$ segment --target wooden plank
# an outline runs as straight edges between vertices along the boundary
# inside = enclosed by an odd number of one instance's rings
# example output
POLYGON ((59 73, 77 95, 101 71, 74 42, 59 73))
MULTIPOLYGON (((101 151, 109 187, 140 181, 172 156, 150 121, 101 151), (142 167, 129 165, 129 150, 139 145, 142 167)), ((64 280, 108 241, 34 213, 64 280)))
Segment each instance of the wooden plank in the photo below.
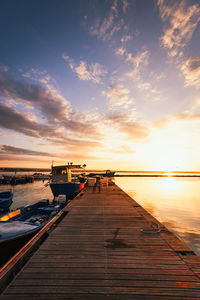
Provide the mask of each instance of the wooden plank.
POLYGON ((120 295, 122 299, 124 294, 128 294, 133 296, 136 295, 144 295, 149 296, 157 295, 162 297, 163 296, 171 296, 188 297, 188 299, 192 299, 196 298, 199 299, 200 290, 186 289, 181 283, 180 286, 175 288, 149 287, 111 287, 83 286, 79 287, 74 285, 73 287, 65 286, 54 286, 50 285, 46 286, 42 286, 38 285, 29 287, 23 287, 10 286, 9 290, 6 295, 11 295, 14 297, 17 295, 22 297, 26 296, 34 296, 38 298, 42 295, 47 297, 48 300, 50 295, 59 295, 65 298, 67 294, 99 294, 104 295, 105 299, 107 299, 107 295, 111 295, 116 294, 120 295))
POLYGON ((52 271, 50 274, 49 270, 42 270, 38 268, 29 272, 23 272, 18 280, 21 280, 23 285, 23 280, 30 279, 38 280, 42 279, 43 280, 58 280, 56 279, 63 280, 75 279, 78 280, 104 280, 102 279, 111 280, 129 280, 129 283, 131 280, 138 281, 138 280, 145 281, 156 281, 154 282, 162 281, 166 281, 170 282, 172 281, 179 282, 177 281, 187 282, 191 282, 198 281, 198 277, 197 279, 192 272, 191 275, 182 275, 162 274, 142 274, 141 269, 139 274, 133 272, 124 274, 122 269, 119 273, 107 273, 104 269, 100 272, 96 273, 95 270, 87 272, 88 269, 81 272, 76 272, 76 270, 71 270, 71 272, 65 272, 64 270, 60 270, 56 268, 53 273, 52 271))

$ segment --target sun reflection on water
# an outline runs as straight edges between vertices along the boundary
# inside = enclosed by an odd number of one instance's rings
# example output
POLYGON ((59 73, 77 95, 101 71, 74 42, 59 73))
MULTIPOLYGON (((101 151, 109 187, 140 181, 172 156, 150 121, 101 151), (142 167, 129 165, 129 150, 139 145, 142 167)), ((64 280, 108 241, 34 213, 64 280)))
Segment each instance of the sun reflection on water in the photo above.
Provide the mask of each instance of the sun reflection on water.
POLYGON ((168 177, 164 177, 148 178, 150 177, 118 178, 115 179, 116 183, 127 193, 161 222, 165 224, 168 229, 176 233, 180 237, 195 251, 200 255, 200 178, 184 178, 172 177, 170 173, 167 173, 168 177))
POLYGON ((181 189, 183 188, 183 184, 179 181, 175 180, 175 178, 170 176, 167 172, 168 177, 165 177, 163 181, 159 181, 159 189, 164 192, 167 193, 180 193, 181 189))

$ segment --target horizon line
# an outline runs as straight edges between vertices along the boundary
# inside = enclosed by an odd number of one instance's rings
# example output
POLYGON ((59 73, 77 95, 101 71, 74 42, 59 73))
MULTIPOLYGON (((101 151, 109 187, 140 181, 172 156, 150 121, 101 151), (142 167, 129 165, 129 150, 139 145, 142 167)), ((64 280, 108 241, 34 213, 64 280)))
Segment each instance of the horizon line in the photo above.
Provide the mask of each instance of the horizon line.
MULTIPOLYGON (((196 173, 200 173, 200 169, 199 171, 188 171, 184 170, 180 171, 159 170, 111 170, 112 172, 116 172, 133 173, 188 173, 192 174, 196 173)), ((51 168, 39 168, 35 167, 31 168, 11 167, 0 167, 0 172, 7 171, 7 172, 18 171, 41 171, 46 172, 51 171, 51 168)), ((104 172, 107 170, 105 169, 81 169, 82 171, 91 172, 104 172)))

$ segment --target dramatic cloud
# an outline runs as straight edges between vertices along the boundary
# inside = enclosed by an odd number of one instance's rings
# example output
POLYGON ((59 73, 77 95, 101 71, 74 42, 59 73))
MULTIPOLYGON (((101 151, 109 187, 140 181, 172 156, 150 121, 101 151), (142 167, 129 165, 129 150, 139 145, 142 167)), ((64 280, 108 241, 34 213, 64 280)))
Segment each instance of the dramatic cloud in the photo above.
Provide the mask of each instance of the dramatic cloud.
POLYGON ((130 90, 126 88, 125 88, 123 84, 122 84, 112 87, 113 86, 109 87, 107 91, 104 91, 101 93, 109 99, 109 105, 111 109, 117 107, 122 106, 125 108, 127 108, 134 103, 134 99, 130 97, 130 90))
POLYGON ((69 114, 70 110, 71 110, 69 102, 53 89, 48 86, 46 87, 41 85, 31 84, 26 81, 18 81, 12 78, 8 77, 4 77, 0 76, 0 96, 10 99, 14 99, 16 103, 22 101, 29 102, 33 106, 40 110, 43 116, 47 118, 50 123, 54 123, 60 120, 66 119, 69 114))
POLYGON ((39 124, 36 122, 31 120, 15 109, 12 108, 6 105, 7 104, 0 103, 0 116, 1 114, 0 123, 0 127, 12 130, 23 134, 29 136, 37 138, 48 137, 53 138, 51 137, 63 138, 63 136, 58 133, 51 127, 43 124, 39 124))
POLYGON ((200 87, 200 56, 194 56, 196 57, 191 57, 184 62, 181 67, 181 69, 185 78, 185 86, 193 86, 197 89, 199 89, 200 87))
POLYGON ((163 28, 164 33, 161 39, 161 43, 163 47, 167 49, 169 56, 182 56, 182 50, 188 43, 191 39, 196 28, 200 20, 200 8, 198 4, 188 5, 188 1, 183 0, 179 1, 172 1, 158 0, 157 4, 159 8, 161 19, 164 23, 164 30, 163 28))
POLYGON ((0 148, 0 153, 3 154, 5 153, 9 155, 10 154, 21 155, 38 156, 56 157, 58 155, 47 153, 48 152, 35 151, 23 148, 14 147, 14 146, 5 145, 1 145, 0 148))
POLYGON ((76 65, 72 59, 68 56, 64 55, 62 56, 65 61, 67 61, 70 67, 78 76, 80 80, 86 81, 90 81, 94 83, 101 83, 102 81, 102 79, 107 72, 105 68, 98 63, 94 63, 89 65, 88 66, 86 61, 82 61, 81 60, 80 65, 76 65))
MULTIPOLYGON (((0 96, 7 100, 12 100, 12 103, 16 104, 19 103, 25 103, 30 105, 36 110, 35 113, 39 112, 41 116, 48 124, 48 126, 38 124, 33 122, 31 126, 22 126, 20 127, 24 134, 31 135, 30 127, 34 129, 34 136, 37 135, 38 137, 37 131, 39 132, 44 131, 44 136, 47 136, 51 133, 48 133, 47 129, 51 129, 50 132, 52 132, 52 128, 56 128, 56 132, 58 132, 64 128, 65 130, 75 132, 80 135, 84 134, 90 136, 94 136, 98 135, 95 125, 88 122, 82 115, 82 121, 78 120, 76 114, 73 113, 70 105, 68 101, 57 91, 53 87, 49 85, 43 85, 45 86, 31 84, 25 81, 18 81, 12 78, 5 78, 0 75, 0 96), (46 129, 47 133, 42 128, 46 129)), ((13 120, 11 117, 11 125, 17 117, 21 120, 19 123, 22 123, 22 119, 29 123, 32 122, 29 120, 20 113, 2 104, 0 109, 5 109, 7 113, 13 115, 13 120)), ((9 127, 9 121, 4 118, 4 124, 9 127)), ((0 124, 3 125, 3 121, 0 119, 0 124)), ((16 123, 16 128, 20 129, 19 128, 16 123)), ((32 133, 33 136, 33 130, 32 133)))
MULTIPOLYGON (((31 156, 31 161, 34 160, 41 162, 45 162, 45 160, 41 160, 41 157, 47 157, 48 161, 50 156, 50 158, 55 158, 57 163, 60 158, 65 159, 65 158, 69 160, 72 159, 92 159, 93 157, 86 152, 86 154, 82 152, 81 154, 78 152, 73 151, 73 153, 65 151, 63 154, 59 155, 51 153, 39 151, 35 151, 23 148, 14 147, 14 146, 5 145, 1 145, 0 148, 0 160, 15 160, 30 161, 30 158, 25 157, 27 156, 31 156), (37 156, 37 159, 34 158, 34 156, 37 156)), ((76 149, 77 151, 77 146, 76 149)))
POLYGON ((141 123, 134 122, 130 120, 129 119, 128 115, 120 113, 118 113, 114 114, 108 115, 107 120, 113 123, 118 130, 126 134, 127 135, 129 140, 133 141, 137 142, 136 141, 147 138, 149 135, 149 129, 144 125, 139 124, 141 123))

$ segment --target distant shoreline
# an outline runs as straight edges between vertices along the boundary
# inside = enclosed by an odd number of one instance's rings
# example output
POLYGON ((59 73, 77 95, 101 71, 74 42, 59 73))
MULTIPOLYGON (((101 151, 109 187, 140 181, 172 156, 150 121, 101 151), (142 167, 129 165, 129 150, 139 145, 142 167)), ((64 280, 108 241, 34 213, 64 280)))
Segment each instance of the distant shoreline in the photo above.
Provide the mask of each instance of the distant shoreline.
MULTIPOLYGON (((112 172, 119 173, 134 173, 133 176, 137 176, 137 174, 141 174, 142 175, 147 174, 151 175, 156 174, 166 174, 167 177, 170 174, 200 174, 200 171, 146 171, 136 170, 132 171, 122 170, 112 170, 112 172)), ((50 172, 51 170, 51 168, 30 168, 6 167, 0 167, 0 172, 50 172)), ((79 169, 81 170, 77 170, 78 172, 82 171, 83 172, 105 172, 106 170, 84 169, 79 169)), ((75 172, 76 172, 76 170, 72 170, 75 172)))

